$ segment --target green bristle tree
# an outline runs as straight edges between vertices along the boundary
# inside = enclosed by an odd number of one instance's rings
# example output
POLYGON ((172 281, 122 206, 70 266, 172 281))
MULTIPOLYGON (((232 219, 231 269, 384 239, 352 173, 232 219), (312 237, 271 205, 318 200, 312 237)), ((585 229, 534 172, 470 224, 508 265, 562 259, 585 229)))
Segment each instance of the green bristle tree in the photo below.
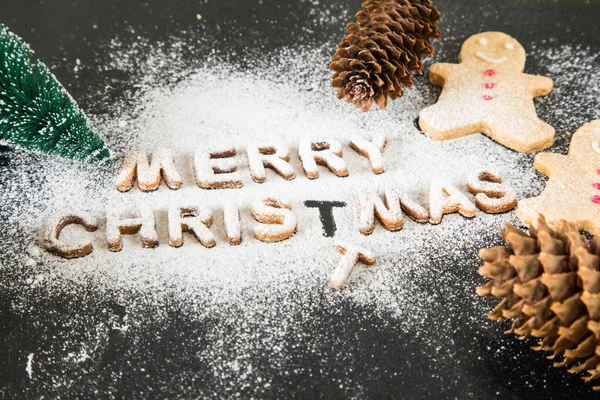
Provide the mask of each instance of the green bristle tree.
POLYGON ((21 38, 9 31, 7 27, 0 23, 0 141, 15 145, 21 148, 57 155, 63 157, 87 161, 97 161, 109 158, 110 154, 102 138, 90 128, 86 116, 66 90, 42 62, 33 58, 33 51, 21 38))

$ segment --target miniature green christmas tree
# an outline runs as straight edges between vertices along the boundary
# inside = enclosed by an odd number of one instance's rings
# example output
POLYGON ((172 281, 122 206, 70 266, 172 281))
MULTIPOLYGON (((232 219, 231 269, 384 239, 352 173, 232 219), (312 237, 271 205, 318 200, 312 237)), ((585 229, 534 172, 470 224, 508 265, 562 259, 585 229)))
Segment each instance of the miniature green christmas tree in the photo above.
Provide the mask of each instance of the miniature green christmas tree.
POLYGON ((49 70, 41 61, 33 59, 33 51, 21 38, 9 31, 7 27, 0 23, 0 141, 9 143, 22 148, 48 153, 79 160, 94 161, 106 159, 111 155, 102 138, 89 127, 87 118, 66 90, 49 70))

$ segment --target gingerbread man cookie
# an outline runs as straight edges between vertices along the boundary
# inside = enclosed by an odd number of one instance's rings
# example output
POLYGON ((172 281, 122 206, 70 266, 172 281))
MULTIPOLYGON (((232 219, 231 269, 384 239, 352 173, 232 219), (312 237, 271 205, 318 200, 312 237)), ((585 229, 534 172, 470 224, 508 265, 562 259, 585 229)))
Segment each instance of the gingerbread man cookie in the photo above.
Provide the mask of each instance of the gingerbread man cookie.
POLYGON ((537 223, 539 214, 543 215, 551 226, 556 227, 562 219, 576 224, 579 229, 587 231, 596 235, 600 235, 600 120, 595 120, 583 126, 573 135, 568 155, 564 155, 552 153, 540 153, 535 158, 534 165, 536 169, 548 176, 549 180, 546 187, 539 197, 522 200, 518 204, 517 215, 524 224, 537 223))
POLYGON ((553 142, 555 133, 554 128, 538 119, 533 101, 534 97, 547 95, 552 90, 552 80, 546 77, 523 74, 526 56, 524 48, 513 38, 501 32, 486 32, 472 36, 463 44, 459 57, 459 64, 433 64, 430 69, 430 79, 433 84, 444 87, 437 103, 425 109, 420 113, 419 124, 422 131, 434 140, 447 140, 475 133, 483 133, 504 146, 520 152, 533 152, 549 147, 553 142))

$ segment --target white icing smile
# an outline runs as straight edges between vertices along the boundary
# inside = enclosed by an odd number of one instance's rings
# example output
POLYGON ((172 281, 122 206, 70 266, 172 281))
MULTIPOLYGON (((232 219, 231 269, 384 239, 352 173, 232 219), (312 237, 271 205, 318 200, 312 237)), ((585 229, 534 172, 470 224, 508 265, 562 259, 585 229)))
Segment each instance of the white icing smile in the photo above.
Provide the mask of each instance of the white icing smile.
POLYGON ((505 57, 502 57, 498 59, 492 58, 488 56, 482 52, 478 52, 477 51, 476 56, 485 61, 491 63, 495 64, 499 64, 506 61, 509 58, 505 57))
POLYGON ((592 147, 594 151, 600 154, 600 146, 598 142, 597 141, 593 141, 592 143, 592 147))

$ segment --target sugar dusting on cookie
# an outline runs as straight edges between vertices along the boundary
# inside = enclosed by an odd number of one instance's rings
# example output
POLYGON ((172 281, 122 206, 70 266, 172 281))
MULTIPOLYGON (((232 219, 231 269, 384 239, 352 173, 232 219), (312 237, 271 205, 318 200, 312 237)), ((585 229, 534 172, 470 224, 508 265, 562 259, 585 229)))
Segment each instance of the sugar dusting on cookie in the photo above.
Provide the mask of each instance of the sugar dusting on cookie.
MULTIPOLYGON (((36 315, 38 301, 57 301, 73 309, 74 319, 56 321, 80 333, 36 351, 36 377, 51 373, 53 363, 61 363, 63 371, 81 367, 92 372, 106 350, 124 337, 135 341, 150 326, 170 347, 189 352, 190 366, 198 359, 207 371, 193 371, 180 359, 182 375, 174 378, 189 383, 191 374, 210 383, 212 390, 233 395, 242 389, 263 397, 277 376, 265 366, 252 362, 261 356, 284 375, 300 374, 305 366, 289 365, 290 356, 302 350, 315 355, 315 366, 324 353, 322 345, 339 348, 339 363, 352 360, 336 337, 344 334, 328 324, 328 315, 345 315, 358 323, 379 316, 382 326, 389 324, 418 339, 427 331, 428 339, 419 342, 423 352, 439 362, 450 362, 457 350, 442 333, 435 334, 430 328, 460 317, 459 310, 471 309, 473 320, 484 314, 488 304, 479 304, 461 281, 475 279, 478 257, 465 257, 465 252, 499 242, 494 226, 517 221, 514 212, 492 216, 479 211, 471 220, 456 214, 444 216, 439 225, 421 224, 406 218, 403 229, 391 233, 377 223, 371 236, 360 234, 355 205, 358 193, 382 193, 389 185, 401 187, 423 206, 428 204, 429 181, 442 178, 468 197, 467 180, 472 172, 487 168, 503 173, 503 182, 513 188, 520 199, 539 193, 544 184, 533 168, 530 155, 515 153, 480 135, 435 143, 419 132, 414 123, 421 109, 435 102, 435 91, 420 77, 402 100, 392 103, 385 112, 362 113, 334 98, 324 66, 323 49, 289 49, 244 67, 209 63, 168 75, 169 86, 160 80, 177 58, 156 49, 141 75, 132 76, 139 85, 135 105, 117 104, 110 118, 92 115, 97 127, 121 159, 128 150, 152 151, 159 146, 171 149, 183 182, 180 190, 172 191, 163 184, 156 192, 144 193, 135 188, 122 194, 113 185, 120 165, 96 167, 19 152, 9 153, 2 174, 11 174, 10 185, 2 190, 2 237, 16 238, 0 244, 5 269, 23 277, 14 288, 13 312, 36 315), (109 207, 135 207, 142 202, 154 209, 160 246, 153 249, 142 248, 136 235, 124 236, 120 253, 108 252, 103 229, 90 235, 95 251, 85 258, 66 261, 38 249, 40 222, 63 209, 84 210, 102 219, 109 207), (196 146, 234 145, 243 184, 242 189, 206 190, 197 187, 191 166, 196 146), (215 247, 206 248, 189 235, 179 249, 168 245, 167 213, 170 206, 182 200, 214 208, 215 247), (253 237, 252 202, 259 196, 284 195, 298 219, 296 235, 280 243, 262 243, 253 237), (290 148, 290 162, 298 176, 290 182, 268 169, 263 185, 252 180, 246 155, 247 146, 258 139, 270 144, 278 140, 290 148), (307 179, 298 155, 299 141, 327 139, 340 141, 349 176, 341 178, 320 167, 318 180, 307 179), (336 239, 369 249, 378 258, 376 267, 355 266, 346 289, 338 293, 329 288, 329 280, 339 259, 334 246, 336 239), (375 176, 368 160, 348 146, 351 136, 369 140, 381 132, 388 138, 383 154, 384 173, 375 176), (317 209, 304 207, 304 200, 345 201, 348 206, 334 210, 337 228, 334 238, 324 237, 317 209), (229 246, 221 207, 232 202, 240 206, 241 244, 229 246), (94 303, 106 304, 105 317, 86 317, 94 303), (77 296, 82 290, 91 295, 85 300, 77 296), (182 324, 172 330, 174 319, 182 324)), ((592 57, 583 50, 565 49, 572 53, 566 58, 555 52, 536 55, 548 60, 548 71, 570 70, 582 77, 592 57)), ((132 71, 136 49, 115 50, 113 68, 132 71)), ((360 384, 348 378, 336 383, 360 394, 360 384)), ((540 116, 561 117, 542 106, 540 116)), ((81 234, 77 229, 65 228, 64 236, 81 234)), ((559 112, 567 114, 577 106, 570 103, 559 112)), ((590 92, 598 93, 598 80, 591 82, 590 92)), ((557 91, 561 90, 561 76, 554 76, 557 91)), ((63 388, 77 384, 72 381, 63 381, 63 388)), ((135 370, 153 367, 139 364, 135 370)), ((358 370, 362 365, 345 365, 358 370)))

